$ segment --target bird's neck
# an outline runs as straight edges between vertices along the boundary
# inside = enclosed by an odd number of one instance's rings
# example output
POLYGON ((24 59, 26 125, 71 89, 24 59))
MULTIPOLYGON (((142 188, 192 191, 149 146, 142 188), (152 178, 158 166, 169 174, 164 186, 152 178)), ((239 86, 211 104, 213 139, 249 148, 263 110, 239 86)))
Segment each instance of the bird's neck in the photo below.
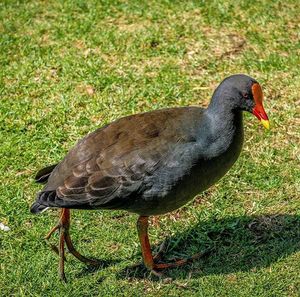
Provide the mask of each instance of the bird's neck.
POLYGON ((198 138, 200 143, 205 140, 202 144, 205 144, 205 152, 206 150, 209 157, 214 157, 224 153, 230 147, 236 143, 242 143, 243 139, 243 120, 242 111, 234 108, 228 104, 224 104, 224 101, 217 104, 216 102, 212 101, 208 108, 205 110, 203 120, 202 128, 199 132, 198 138))
POLYGON ((237 108, 235 104, 235 101, 230 98, 231 97, 226 98, 226 94, 223 93, 221 97, 220 94, 214 94, 214 95, 206 111, 207 116, 213 120, 215 122, 219 124, 218 126, 222 128, 223 127, 224 128, 229 125, 229 126, 233 124, 237 124, 242 121, 242 111, 237 108))
POLYGON ((213 95, 210 103, 208 107, 208 111, 212 113, 219 113, 217 114, 224 113, 228 114, 231 113, 238 108, 236 103, 238 101, 233 97, 232 92, 225 88, 221 85, 215 91, 213 95))

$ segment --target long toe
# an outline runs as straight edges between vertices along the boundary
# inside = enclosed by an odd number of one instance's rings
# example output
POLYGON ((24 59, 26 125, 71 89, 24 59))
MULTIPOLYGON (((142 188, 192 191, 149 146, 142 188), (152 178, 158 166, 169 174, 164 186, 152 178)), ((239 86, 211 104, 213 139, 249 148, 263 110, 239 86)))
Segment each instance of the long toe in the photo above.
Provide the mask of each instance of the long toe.
POLYGON ((79 260, 84 263, 88 265, 96 266, 97 267, 102 265, 102 263, 100 260, 96 260, 88 258, 80 254, 75 248, 71 240, 69 233, 68 232, 65 238, 68 249, 69 252, 79 260))
POLYGON ((179 267, 184 265, 189 264, 207 255, 210 251, 211 250, 207 250, 207 251, 195 254, 190 257, 182 259, 177 259, 176 261, 168 263, 159 263, 158 261, 154 261, 157 263, 154 263, 153 270, 159 271, 170 268, 174 268, 179 267))

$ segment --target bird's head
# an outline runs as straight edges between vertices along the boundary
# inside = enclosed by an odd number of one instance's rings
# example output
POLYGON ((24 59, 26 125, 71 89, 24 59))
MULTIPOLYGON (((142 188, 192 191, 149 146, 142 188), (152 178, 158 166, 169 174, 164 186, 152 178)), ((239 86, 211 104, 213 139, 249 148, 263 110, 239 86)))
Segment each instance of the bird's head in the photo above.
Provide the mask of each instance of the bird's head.
POLYGON ((266 129, 270 128, 268 117, 264 109, 263 104, 263 94, 262 89, 259 83, 254 79, 246 75, 242 74, 236 74, 238 75, 233 75, 226 78, 223 81, 215 91, 215 95, 220 98, 223 98, 229 102, 233 109, 236 109, 250 112, 258 118, 266 129))

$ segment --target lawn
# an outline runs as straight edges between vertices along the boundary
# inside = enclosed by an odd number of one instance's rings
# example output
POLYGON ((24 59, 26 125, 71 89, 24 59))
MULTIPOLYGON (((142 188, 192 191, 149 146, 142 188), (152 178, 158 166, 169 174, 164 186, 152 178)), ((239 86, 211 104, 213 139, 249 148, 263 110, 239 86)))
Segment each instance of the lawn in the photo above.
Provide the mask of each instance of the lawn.
MULTIPOLYGON (((7 232, 0 230, 0 296, 259 296, 300 296, 300 217, 299 122, 300 58, 300 1, 233 1, 85 1, 7 1, 0 2, 0 157, 1 180, 0 189, 0 221, 11 229, 7 232), (237 163, 221 181, 181 209, 151 222, 150 235, 155 250, 167 237, 168 259, 206 250, 210 251, 205 257, 183 268, 167 270, 162 281, 133 265, 142 258, 135 228, 137 216, 118 211, 73 211, 71 234, 76 246, 83 254, 102 259, 106 265, 98 269, 90 269, 68 254, 66 263, 67 285, 59 281, 57 273, 58 258, 42 238, 57 221, 58 211, 52 210, 39 216, 30 215, 29 208, 41 186, 34 183, 33 178, 39 168, 59 161, 77 140, 89 132, 122 116, 165 107, 191 105, 207 106, 213 91, 223 78, 233 73, 246 73, 257 79, 263 87, 265 98, 265 107, 271 121, 271 130, 267 132, 251 114, 245 115, 245 142, 243 152, 237 163)), ((50 242, 57 244, 58 237, 54 236, 50 242)))

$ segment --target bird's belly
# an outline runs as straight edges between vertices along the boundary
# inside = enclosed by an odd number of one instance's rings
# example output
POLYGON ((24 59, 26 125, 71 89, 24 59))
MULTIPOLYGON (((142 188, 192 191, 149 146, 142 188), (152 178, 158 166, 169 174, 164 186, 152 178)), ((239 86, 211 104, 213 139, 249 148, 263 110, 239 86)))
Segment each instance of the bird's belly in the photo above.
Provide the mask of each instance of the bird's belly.
POLYGON ((178 184, 174 186, 168 194, 162 197, 156 197, 152 200, 142 200, 141 207, 137 207, 136 211, 133 209, 134 212, 136 212, 141 215, 158 215, 173 211, 181 207, 194 198, 198 194, 204 191, 224 176, 231 166, 229 168, 224 166, 223 167, 220 163, 216 166, 212 166, 208 164, 204 164, 200 167, 195 169, 193 173, 185 177, 178 184))
POLYGON ((138 199, 132 204, 128 210, 145 216, 158 215, 173 211, 181 207, 194 198, 196 195, 205 190, 222 178, 232 166, 239 156, 242 146, 242 137, 239 141, 220 156, 207 160, 201 160, 192 168, 190 172, 181 179, 175 183, 167 193, 162 195, 157 195, 152 198, 144 199, 146 198, 138 199))

